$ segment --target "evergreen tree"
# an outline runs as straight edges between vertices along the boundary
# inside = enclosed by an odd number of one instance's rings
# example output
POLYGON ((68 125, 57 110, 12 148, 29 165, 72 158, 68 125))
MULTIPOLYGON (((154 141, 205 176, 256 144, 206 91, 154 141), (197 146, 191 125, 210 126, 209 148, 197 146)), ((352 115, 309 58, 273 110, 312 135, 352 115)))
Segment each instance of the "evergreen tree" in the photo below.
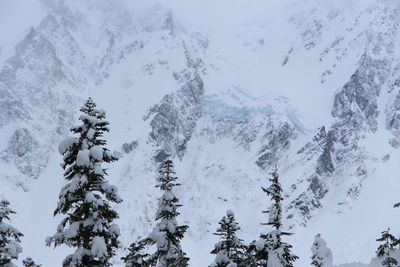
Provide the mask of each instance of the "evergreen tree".
POLYGON ((10 202, 4 199, 0 201, 0 266, 5 267, 15 267, 11 260, 18 259, 18 255, 23 251, 20 245, 20 239, 23 235, 22 233, 12 226, 5 222, 10 220, 10 215, 15 214, 13 210, 8 207, 10 202))
POLYGON ((376 252, 378 258, 382 259, 382 265, 390 267, 391 266, 397 266, 398 263, 396 259, 391 256, 392 253, 399 242, 400 241, 391 234, 390 233, 390 229, 386 230, 388 231, 383 231, 381 237, 377 239, 378 242, 382 242, 382 243, 378 248, 376 252))
POLYGON ((312 254, 311 260, 312 260, 311 264, 317 267, 332 267, 332 254, 331 250, 327 247, 327 244, 325 240, 321 238, 320 234, 315 235, 315 239, 311 248, 312 254))
POLYGON ((103 138, 103 134, 109 131, 108 123, 105 119, 105 112, 97 109, 93 101, 90 97, 79 111, 83 112, 80 117, 81 125, 70 129, 78 138, 68 138, 59 145, 59 152, 65 157, 62 165, 67 183, 60 192, 58 204, 53 215, 61 214, 66 216, 59 225, 55 234, 47 239, 47 244, 57 246, 64 244, 75 249, 74 253, 66 257, 63 263, 63 267, 79 267, 110 266, 109 261, 118 246, 119 228, 113 221, 118 218, 117 212, 111 208, 110 202, 118 203, 122 201, 118 195, 116 187, 109 184, 107 180, 107 170, 102 167, 102 163, 109 163, 117 160, 106 147, 106 142, 103 138))
POLYGON ((128 247, 129 253, 126 257, 121 258, 125 264, 125 267, 147 267, 152 266, 155 262, 156 258, 153 256, 144 251, 149 243, 151 243, 151 240, 145 239, 143 240, 139 240, 131 244, 129 248, 128 247))
POLYGON ((245 266, 245 257, 246 247, 243 242, 236 234, 237 231, 241 229, 235 219, 234 214, 231 210, 228 210, 226 216, 223 217, 219 223, 220 226, 214 234, 220 237, 221 241, 216 244, 214 249, 210 252, 217 255, 214 261, 210 266, 213 267, 226 267, 235 264, 238 266, 245 266))
POLYGON ((39 265, 34 262, 31 257, 27 257, 24 261, 23 259, 23 266, 26 267, 38 267, 43 266, 39 264, 39 265))
POLYGON ((247 246, 244 257, 244 262, 246 267, 257 267, 257 259, 259 259, 266 258, 259 255, 259 251, 257 249, 257 242, 258 241, 254 240, 247 246))
POLYGON ((173 192, 174 187, 180 186, 180 184, 176 182, 178 178, 175 175, 173 168, 173 163, 169 158, 164 161, 160 171, 160 175, 157 179, 158 184, 157 185, 163 193, 158 202, 158 209, 156 215, 156 219, 157 223, 150 237, 157 246, 156 259, 157 257, 157 267, 187 267, 189 259, 183 251, 181 247, 180 242, 188 228, 188 225, 178 225, 176 218, 180 213, 176 210, 180 207, 179 200, 173 192))
POLYGON ((259 240, 256 244, 258 266, 267 267, 265 266, 284 267, 293 267, 294 261, 299 258, 291 252, 292 246, 282 241, 282 237, 290 235, 292 234, 281 230, 282 226, 282 206, 281 202, 283 202, 282 191, 277 170, 273 170, 272 177, 270 180, 271 184, 268 188, 262 188, 266 195, 270 197, 272 201, 270 208, 266 211, 263 211, 263 213, 269 214, 268 222, 261 225, 271 226, 272 230, 266 234, 261 234, 259 240))

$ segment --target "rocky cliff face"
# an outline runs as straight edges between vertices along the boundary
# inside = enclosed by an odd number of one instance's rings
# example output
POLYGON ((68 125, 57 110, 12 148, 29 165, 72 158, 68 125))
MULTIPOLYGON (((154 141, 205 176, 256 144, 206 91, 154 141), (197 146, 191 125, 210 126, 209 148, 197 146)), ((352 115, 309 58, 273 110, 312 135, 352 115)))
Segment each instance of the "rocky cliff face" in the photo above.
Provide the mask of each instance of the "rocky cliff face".
POLYGON ((174 11, 158 5, 152 6, 147 16, 135 17, 123 6, 111 6, 103 1, 99 5, 62 1, 43 1, 48 13, 38 25, 33 25, 15 47, 15 52, 0 69, 0 158, 2 179, 14 190, 28 191, 32 183, 39 183, 58 141, 67 134, 82 101, 88 94, 98 99, 114 120, 125 120, 124 124, 135 133, 135 138, 126 138, 121 129, 112 128, 110 139, 115 146, 123 151, 119 165, 110 171, 119 175, 123 194, 131 196, 132 191, 141 196, 140 200, 127 200, 126 209, 136 209, 146 214, 137 219, 131 214, 127 224, 138 222, 143 228, 133 233, 145 233, 148 229, 151 206, 141 207, 154 199, 153 185, 149 180, 154 174, 156 165, 168 154, 175 158, 183 183, 182 201, 188 208, 182 212, 185 220, 191 223, 190 243, 205 242, 203 236, 212 231, 222 209, 236 207, 245 219, 244 228, 255 235, 264 199, 256 193, 270 170, 277 166, 281 173, 286 195, 286 218, 292 227, 305 226, 328 206, 335 214, 347 211, 363 193, 363 185, 396 154, 400 145, 400 73, 398 24, 400 11, 393 1, 380 1, 370 4, 355 4, 350 8, 313 2, 314 8, 287 9, 285 16, 290 37, 275 33, 276 25, 258 21, 234 28, 235 34, 220 30, 217 35, 211 31, 196 31, 175 17, 174 11), (324 121, 317 130, 306 123, 304 106, 296 107, 297 97, 316 109, 309 116, 324 116, 324 121), (379 142, 390 145, 390 150, 382 156, 369 148, 378 135, 379 142), (318 108, 319 100, 330 104, 325 115, 318 108), (310 66, 311 72, 306 72, 305 65, 310 66), (311 93, 322 91, 317 97, 311 93), (308 91, 313 85, 317 90, 308 91))
MULTIPOLYGON (((322 127, 310 143, 297 152, 302 159, 300 161, 314 161, 312 172, 304 177, 308 186, 305 192, 301 192, 298 197, 287 207, 300 213, 305 222, 312 217, 313 211, 323 206, 321 201, 328 191, 333 190, 339 179, 343 197, 339 205, 343 205, 352 199, 356 199, 360 193, 363 182, 368 176, 368 168, 364 161, 373 157, 365 148, 363 144, 368 133, 375 132, 382 126, 377 123, 380 117, 386 116, 386 128, 396 135, 396 126, 390 127, 395 124, 396 99, 384 115, 379 111, 384 107, 379 107, 380 98, 387 98, 380 95, 391 83, 391 77, 396 56, 394 43, 398 40, 398 24, 395 19, 399 16, 399 10, 378 6, 361 11, 353 27, 348 31, 355 32, 360 21, 368 17, 372 19, 367 29, 361 31, 351 42, 356 43, 362 40, 364 48, 356 65, 355 70, 343 87, 335 93, 332 110, 334 121, 328 128, 322 127), (345 180, 338 178, 345 175, 345 180)), ((395 146, 396 138, 389 140, 382 140, 382 142, 389 142, 395 146)), ((341 40, 339 35, 335 40, 341 40)), ((288 216, 293 218, 293 213, 288 216)))
MULTIPOLYGON (((303 223, 312 217, 313 211, 323 206, 321 201, 329 190, 336 176, 347 175, 350 168, 352 178, 347 187, 347 197, 357 198, 363 180, 369 174, 363 160, 369 155, 360 144, 365 133, 377 131, 380 112, 379 99, 385 85, 390 85, 390 94, 397 94, 397 79, 391 77, 394 61, 398 10, 379 5, 361 10, 355 21, 345 21, 347 34, 334 36, 331 43, 324 48, 323 36, 331 27, 330 23, 344 20, 344 15, 334 10, 329 11, 327 20, 320 19, 322 10, 313 10, 306 20, 307 13, 296 13, 290 20, 301 34, 301 42, 306 50, 322 50, 319 60, 323 62, 334 56, 335 60, 329 64, 334 68, 349 55, 347 50, 361 44, 365 47, 359 51, 359 58, 354 71, 347 82, 333 95, 332 125, 321 127, 313 138, 293 154, 292 142, 298 143, 298 137, 305 134, 301 126, 287 114, 277 112, 270 106, 255 108, 227 104, 223 98, 207 95, 204 77, 207 71, 216 69, 215 65, 201 59, 201 55, 209 51, 209 41, 201 33, 187 33, 176 28, 172 12, 158 7, 154 10, 156 17, 140 24, 134 22, 128 12, 118 7, 105 17, 103 25, 95 26, 86 15, 78 8, 61 1, 57 3, 47 2, 49 13, 38 26, 31 29, 24 39, 15 48, 15 55, 8 60, 0 72, 3 117, 1 121, 2 128, 12 128, 7 147, 3 151, 3 160, 14 165, 24 176, 37 178, 48 161, 48 155, 60 135, 64 135, 72 120, 77 104, 77 91, 89 86, 101 84, 119 64, 128 59, 133 52, 138 53, 148 45, 152 35, 158 35, 164 44, 183 55, 186 63, 181 69, 171 70, 168 61, 158 60, 158 66, 166 66, 175 81, 177 90, 164 96, 160 102, 152 107, 144 117, 151 129, 149 139, 154 147, 153 157, 159 162, 168 154, 177 156, 182 160, 187 150, 188 142, 195 136, 205 136, 212 143, 225 138, 231 139, 254 155, 254 163, 259 169, 268 170, 296 154, 295 161, 306 163, 313 167, 293 184, 292 201, 288 206, 290 219, 298 213, 303 223), (91 27, 99 29, 99 36, 82 38, 91 27), (87 55, 90 47, 97 47, 91 55, 87 55), (362 26, 362 21, 370 21, 368 27, 362 26), (45 139, 38 137, 44 134, 49 136, 45 139)), ((399 95, 386 106, 386 128, 392 132, 391 144, 397 148, 399 135, 397 112, 399 95)), ((155 63, 147 63, 142 69, 147 76, 157 71, 155 63)), ((292 46, 284 65, 288 64, 290 57, 294 57, 297 52, 292 46)), ((106 6, 101 5, 89 14, 99 14, 106 6)), ((328 75, 335 75, 332 68, 328 75)))
POLYGON ((71 122, 74 111, 70 111, 74 106, 75 98, 73 92, 80 88, 82 84, 78 81, 72 72, 80 70, 74 69, 74 61, 81 58, 78 47, 67 33, 61 29, 53 17, 49 16, 36 28, 31 28, 26 36, 15 48, 15 55, 8 59, 0 72, 0 89, 3 95, 2 102, 2 114, 4 118, 1 125, 3 133, 14 132, 9 135, 7 145, 2 154, 3 160, 16 167, 19 173, 17 180, 28 181, 24 178, 38 178, 41 172, 45 168, 54 144, 60 134, 66 134, 66 128, 71 122), (63 55, 64 51, 68 51, 69 55, 63 55), (72 90, 67 93, 66 89, 72 90))
POLYGON ((60 138, 66 135, 82 99, 80 94, 85 94, 86 87, 101 83, 113 64, 117 64, 133 49, 138 49, 142 46, 137 40, 125 46, 120 38, 114 37, 121 35, 121 29, 115 30, 104 29, 102 37, 93 45, 101 47, 108 46, 104 49, 98 49, 94 61, 91 54, 86 55, 81 47, 87 48, 93 44, 91 38, 81 42, 81 36, 87 29, 82 29, 86 18, 83 14, 66 5, 62 0, 56 3, 48 2, 49 14, 43 18, 39 25, 30 29, 22 41, 15 46, 15 54, 6 61, 0 72, 0 91, 3 96, 1 100, 1 130, 6 133, 14 132, 3 137, 9 141, 2 152, 2 159, 8 164, 17 169, 17 174, 12 171, 3 173, 10 181, 15 180, 24 188, 30 183, 31 178, 37 178, 46 167, 50 156, 60 138), (96 61, 101 58, 101 62, 96 61))
POLYGON ((175 93, 164 96, 160 103, 151 108, 145 119, 152 117, 150 124, 152 130, 149 137, 155 142, 157 152, 155 158, 158 162, 162 162, 167 155, 176 156, 182 158, 186 150, 186 144, 190 139, 196 127, 197 121, 202 115, 204 103, 204 83, 200 75, 202 64, 201 60, 194 60, 190 55, 189 51, 185 50, 186 60, 186 68, 178 73, 173 73, 173 77, 177 82, 180 89, 175 93))

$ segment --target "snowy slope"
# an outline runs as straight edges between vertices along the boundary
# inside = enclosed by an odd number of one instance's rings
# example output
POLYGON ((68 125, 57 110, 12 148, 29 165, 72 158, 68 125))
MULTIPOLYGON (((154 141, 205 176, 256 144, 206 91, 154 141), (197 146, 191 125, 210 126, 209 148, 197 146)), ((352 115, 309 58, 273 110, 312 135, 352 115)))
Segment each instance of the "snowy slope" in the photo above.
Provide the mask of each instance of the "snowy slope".
MULTIPOLYGON (((295 235, 289 239, 300 259, 295 266, 309 266, 310 248, 316 233, 322 233, 332 251, 334 264, 342 264, 357 261, 369 263, 377 246, 375 240, 389 225, 394 232, 400 231, 394 222, 400 218, 400 213, 392 208, 397 199, 397 163, 399 159, 400 126, 398 112, 400 108, 399 77, 399 4, 394 0, 366 1, 344 0, 308 1, 288 0, 277 3, 261 1, 210 1, 164 2, 56 1, 47 0, 31 3, 34 14, 20 21, 14 16, 0 16, 0 34, 11 38, 0 37, 0 134, 1 194, 8 198, 16 211, 15 223, 24 234, 24 256, 30 255, 45 266, 57 266, 67 250, 44 248, 44 238, 53 233, 59 218, 51 217, 62 181, 61 156, 55 151, 59 140, 68 134, 68 127, 76 123, 77 111, 86 96, 92 96, 100 108, 105 109, 110 122, 109 147, 123 157, 110 168, 110 180, 119 186, 124 202, 119 206, 123 243, 127 245, 138 236, 147 234, 152 228, 158 192, 154 187, 157 166, 167 152, 173 155, 182 186, 178 194, 183 204, 180 220, 191 227, 183 243, 193 266, 206 266, 213 260, 209 252, 216 240, 212 235, 219 219, 229 209, 233 209, 243 230, 241 236, 248 242, 256 239, 262 228, 259 223, 265 220, 261 212, 269 204, 260 189, 273 165, 278 164, 286 194, 286 225, 295 235)), ((21 1, 1 3, 0 13, 24 15, 21 1)))

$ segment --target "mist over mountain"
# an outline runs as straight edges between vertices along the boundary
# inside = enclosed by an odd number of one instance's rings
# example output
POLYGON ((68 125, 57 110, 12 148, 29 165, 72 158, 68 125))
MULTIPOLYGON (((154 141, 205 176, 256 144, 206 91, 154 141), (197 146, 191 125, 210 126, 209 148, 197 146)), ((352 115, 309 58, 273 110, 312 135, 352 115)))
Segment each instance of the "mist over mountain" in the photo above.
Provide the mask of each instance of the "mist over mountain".
MULTIPOLYGON (((265 186, 274 167, 278 167, 284 194, 283 211, 284 229, 294 233, 288 239, 298 257, 295 266, 309 266, 314 236, 320 232, 331 250, 335 266, 381 266, 374 257, 380 232, 389 228, 399 234, 400 211, 392 207, 400 200, 398 192, 398 163, 400 159, 400 4, 395 0, 357 0, 211 1, 168 1, 44 0, 40 1, 4 0, 0 5, 0 196, 8 199, 17 213, 13 218, 14 225, 24 233, 22 257, 31 256, 44 266, 58 266, 70 249, 45 247, 45 238, 53 234, 61 217, 53 217, 60 190, 65 183, 61 166, 62 158, 57 149, 61 140, 70 135, 69 129, 78 123, 79 109, 89 96, 106 112, 111 131, 105 135, 110 151, 120 159, 108 167, 109 180, 118 187, 123 202, 115 207, 118 212, 123 247, 127 247, 136 237, 148 235, 153 229, 159 191, 155 186, 159 166, 168 153, 175 162, 175 169, 181 184, 177 192, 181 203, 180 221, 189 227, 182 243, 192 266, 208 266, 214 258, 210 253, 217 239, 213 234, 222 216, 231 209, 241 226, 240 235, 247 243, 255 240, 264 229, 265 214, 260 212, 270 205, 260 187, 265 186)), ((119 259, 125 252, 122 247, 115 258, 115 266, 123 266, 119 259)))

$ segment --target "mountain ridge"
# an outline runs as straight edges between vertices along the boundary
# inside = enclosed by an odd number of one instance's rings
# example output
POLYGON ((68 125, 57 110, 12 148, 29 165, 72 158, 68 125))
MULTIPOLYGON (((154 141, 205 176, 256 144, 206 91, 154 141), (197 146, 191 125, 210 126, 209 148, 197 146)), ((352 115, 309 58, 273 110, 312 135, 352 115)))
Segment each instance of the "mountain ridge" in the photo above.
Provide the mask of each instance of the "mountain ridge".
MULTIPOLYGON (((246 239, 256 238, 260 230, 264 200, 261 193, 252 193, 262 185, 271 167, 278 163, 287 197, 285 218, 292 231, 300 234, 292 239, 298 246, 302 237, 310 243, 298 249, 305 263, 312 242, 310 232, 320 231, 324 234, 334 226, 315 227, 316 217, 326 214, 326 220, 342 216, 345 223, 351 211, 358 207, 354 216, 364 216, 359 198, 365 199, 364 183, 369 188, 381 172, 398 157, 399 132, 398 115, 399 103, 397 46, 399 9, 393 1, 357 4, 353 1, 342 1, 331 6, 310 1, 301 9, 296 1, 287 1, 281 17, 257 17, 250 23, 232 22, 201 33, 196 26, 179 24, 185 21, 177 6, 148 5, 145 17, 133 17, 123 1, 114 8, 105 1, 98 5, 89 0, 86 4, 44 1, 39 3, 48 11, 41 22, 30 29, 1 68, 0 75, 2 130, 1 165, 8 190, 1 193, 7 196, 29 191, 48 179, 48 169, 54 170, 54 148, 74 123, 79 105, 90 94, 110 116, 111 125, 110 144, 121 160, 110 169, 112 179, 116 179, 126 201, 121 208, 121 214, 134 207, 143 215, 126 215, 121 220, 125 232, 131 234, 123 242, 149 231, 157 194, 153 189, 156 166, 168 153, 177 158, 177 173, 185 183, 180 193, 183 200, 182 218, 191 228, 185 244, 195 252, 201 244, 203 254, 208 255, 211 244, 207 235, 215 228, 215 223, 227 208, 237 207, 238 221, 242 220, 246 239), (282 26, 289 34, 280 33, 274 26, 282 26), (139 200, 131 199, 131 191, 141 196, 139 200), (382 143, 382 148, 374 148, 374 142, 382 143), (238 26, 230 31, 225 31, 232 25, 238 26)), ((333 234, 327 233, 328 246, 333 241, 334 263, 356 260, 367 261, 372 258, 375 234, 367 234, 372 243, 364 248, 369 253, 359 253, 356 246, 350 247, 357 256, 355 260, 341 248, 333 234)), ((193 255, 196 264, 205 264, 211 259, 193 255)), ((381 202, 391 208, 393 202, 381 202)), ((18 213, 26 209, 19 206, 18 213)), ((391 215, 384 218, 387 223, 391 215)))

